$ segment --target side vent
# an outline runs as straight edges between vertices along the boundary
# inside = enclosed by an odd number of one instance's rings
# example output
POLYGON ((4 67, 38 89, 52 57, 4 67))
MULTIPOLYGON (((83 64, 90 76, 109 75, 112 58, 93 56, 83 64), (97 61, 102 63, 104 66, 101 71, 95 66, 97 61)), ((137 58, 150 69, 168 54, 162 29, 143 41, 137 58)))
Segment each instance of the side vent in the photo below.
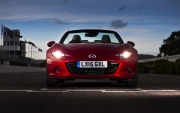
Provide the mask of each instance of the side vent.
POLYGON ((59 67, 57 65, 56 67, 52 69, 52 73, 55 73, 59 67))
POLYGON ((132 72, 132 70, 128 67, 126 65, 127 70, 130 72, 132 72))

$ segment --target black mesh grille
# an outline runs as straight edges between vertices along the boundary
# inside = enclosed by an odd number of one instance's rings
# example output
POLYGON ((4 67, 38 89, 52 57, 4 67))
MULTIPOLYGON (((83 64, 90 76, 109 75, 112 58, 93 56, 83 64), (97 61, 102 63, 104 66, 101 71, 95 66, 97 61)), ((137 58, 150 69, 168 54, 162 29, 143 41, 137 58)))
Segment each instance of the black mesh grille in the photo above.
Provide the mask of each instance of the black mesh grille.
POLYGON ((118 67, 119 64, 115 62, 108 62, 108 64, 107 68, 77 68, 77 62, 68 62, 67 64, 66 62, 67 69, 68 69, 70 73, 75 74, 91 75, 98 75, 113 74, 115 72, 118 67))

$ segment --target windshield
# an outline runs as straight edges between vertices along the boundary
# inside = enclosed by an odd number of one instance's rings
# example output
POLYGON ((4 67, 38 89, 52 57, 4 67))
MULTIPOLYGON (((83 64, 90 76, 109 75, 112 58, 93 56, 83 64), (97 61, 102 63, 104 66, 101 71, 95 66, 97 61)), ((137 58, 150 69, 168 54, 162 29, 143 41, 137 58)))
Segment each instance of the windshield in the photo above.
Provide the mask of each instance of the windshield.
POLYGON ((99 32, 80 32, 76 33, 69 33, 63 43, 64 44, 79 43, 110 43, 117 44, 121 44, 124 42, 120 42, 115 35, 116 34, 111 33, 99 32))

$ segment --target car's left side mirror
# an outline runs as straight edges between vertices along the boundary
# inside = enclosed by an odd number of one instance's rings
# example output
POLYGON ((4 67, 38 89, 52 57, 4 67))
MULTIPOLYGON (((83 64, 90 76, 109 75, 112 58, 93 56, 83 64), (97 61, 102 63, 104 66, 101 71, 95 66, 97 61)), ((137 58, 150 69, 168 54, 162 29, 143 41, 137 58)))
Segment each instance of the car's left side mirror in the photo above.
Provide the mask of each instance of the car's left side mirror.
POLYGON ((135 43, 131 41, 128 41, 127 43, 134 47, 135 45, 135 43))
POLYGON ((55 41, 51 41, 47 43, 47 46, 50 47, 55 43, 55 41))

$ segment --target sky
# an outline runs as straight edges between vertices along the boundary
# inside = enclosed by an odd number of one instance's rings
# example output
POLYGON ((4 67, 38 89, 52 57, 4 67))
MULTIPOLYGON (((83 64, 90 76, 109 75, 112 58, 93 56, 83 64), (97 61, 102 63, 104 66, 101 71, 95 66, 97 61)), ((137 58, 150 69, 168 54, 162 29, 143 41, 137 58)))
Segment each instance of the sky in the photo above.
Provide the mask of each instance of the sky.
POLYGON ((0 0, 0 23, 7 27, 11 29, 20 29, 20 34, 24 37, 20 40, 25 40, 31 41, 38 47, 43 50, 39 55, 39 59, 45 59, 46 50, 48 49, 47 42, 52 41, 60 42, 59 41, 64 33, 69 30, 82 29, 100 29, 113 30, 119 33, 124 42, 131 41, 135 42, 135 47, 138 51, 139 54, 150 54, 156 56, 159 52, 159 47, 163 44, 163 40, 169 37, 172 32, 180 30, 180 6, 179 8, 180 1, 178 0, 126 0, 0 0))

